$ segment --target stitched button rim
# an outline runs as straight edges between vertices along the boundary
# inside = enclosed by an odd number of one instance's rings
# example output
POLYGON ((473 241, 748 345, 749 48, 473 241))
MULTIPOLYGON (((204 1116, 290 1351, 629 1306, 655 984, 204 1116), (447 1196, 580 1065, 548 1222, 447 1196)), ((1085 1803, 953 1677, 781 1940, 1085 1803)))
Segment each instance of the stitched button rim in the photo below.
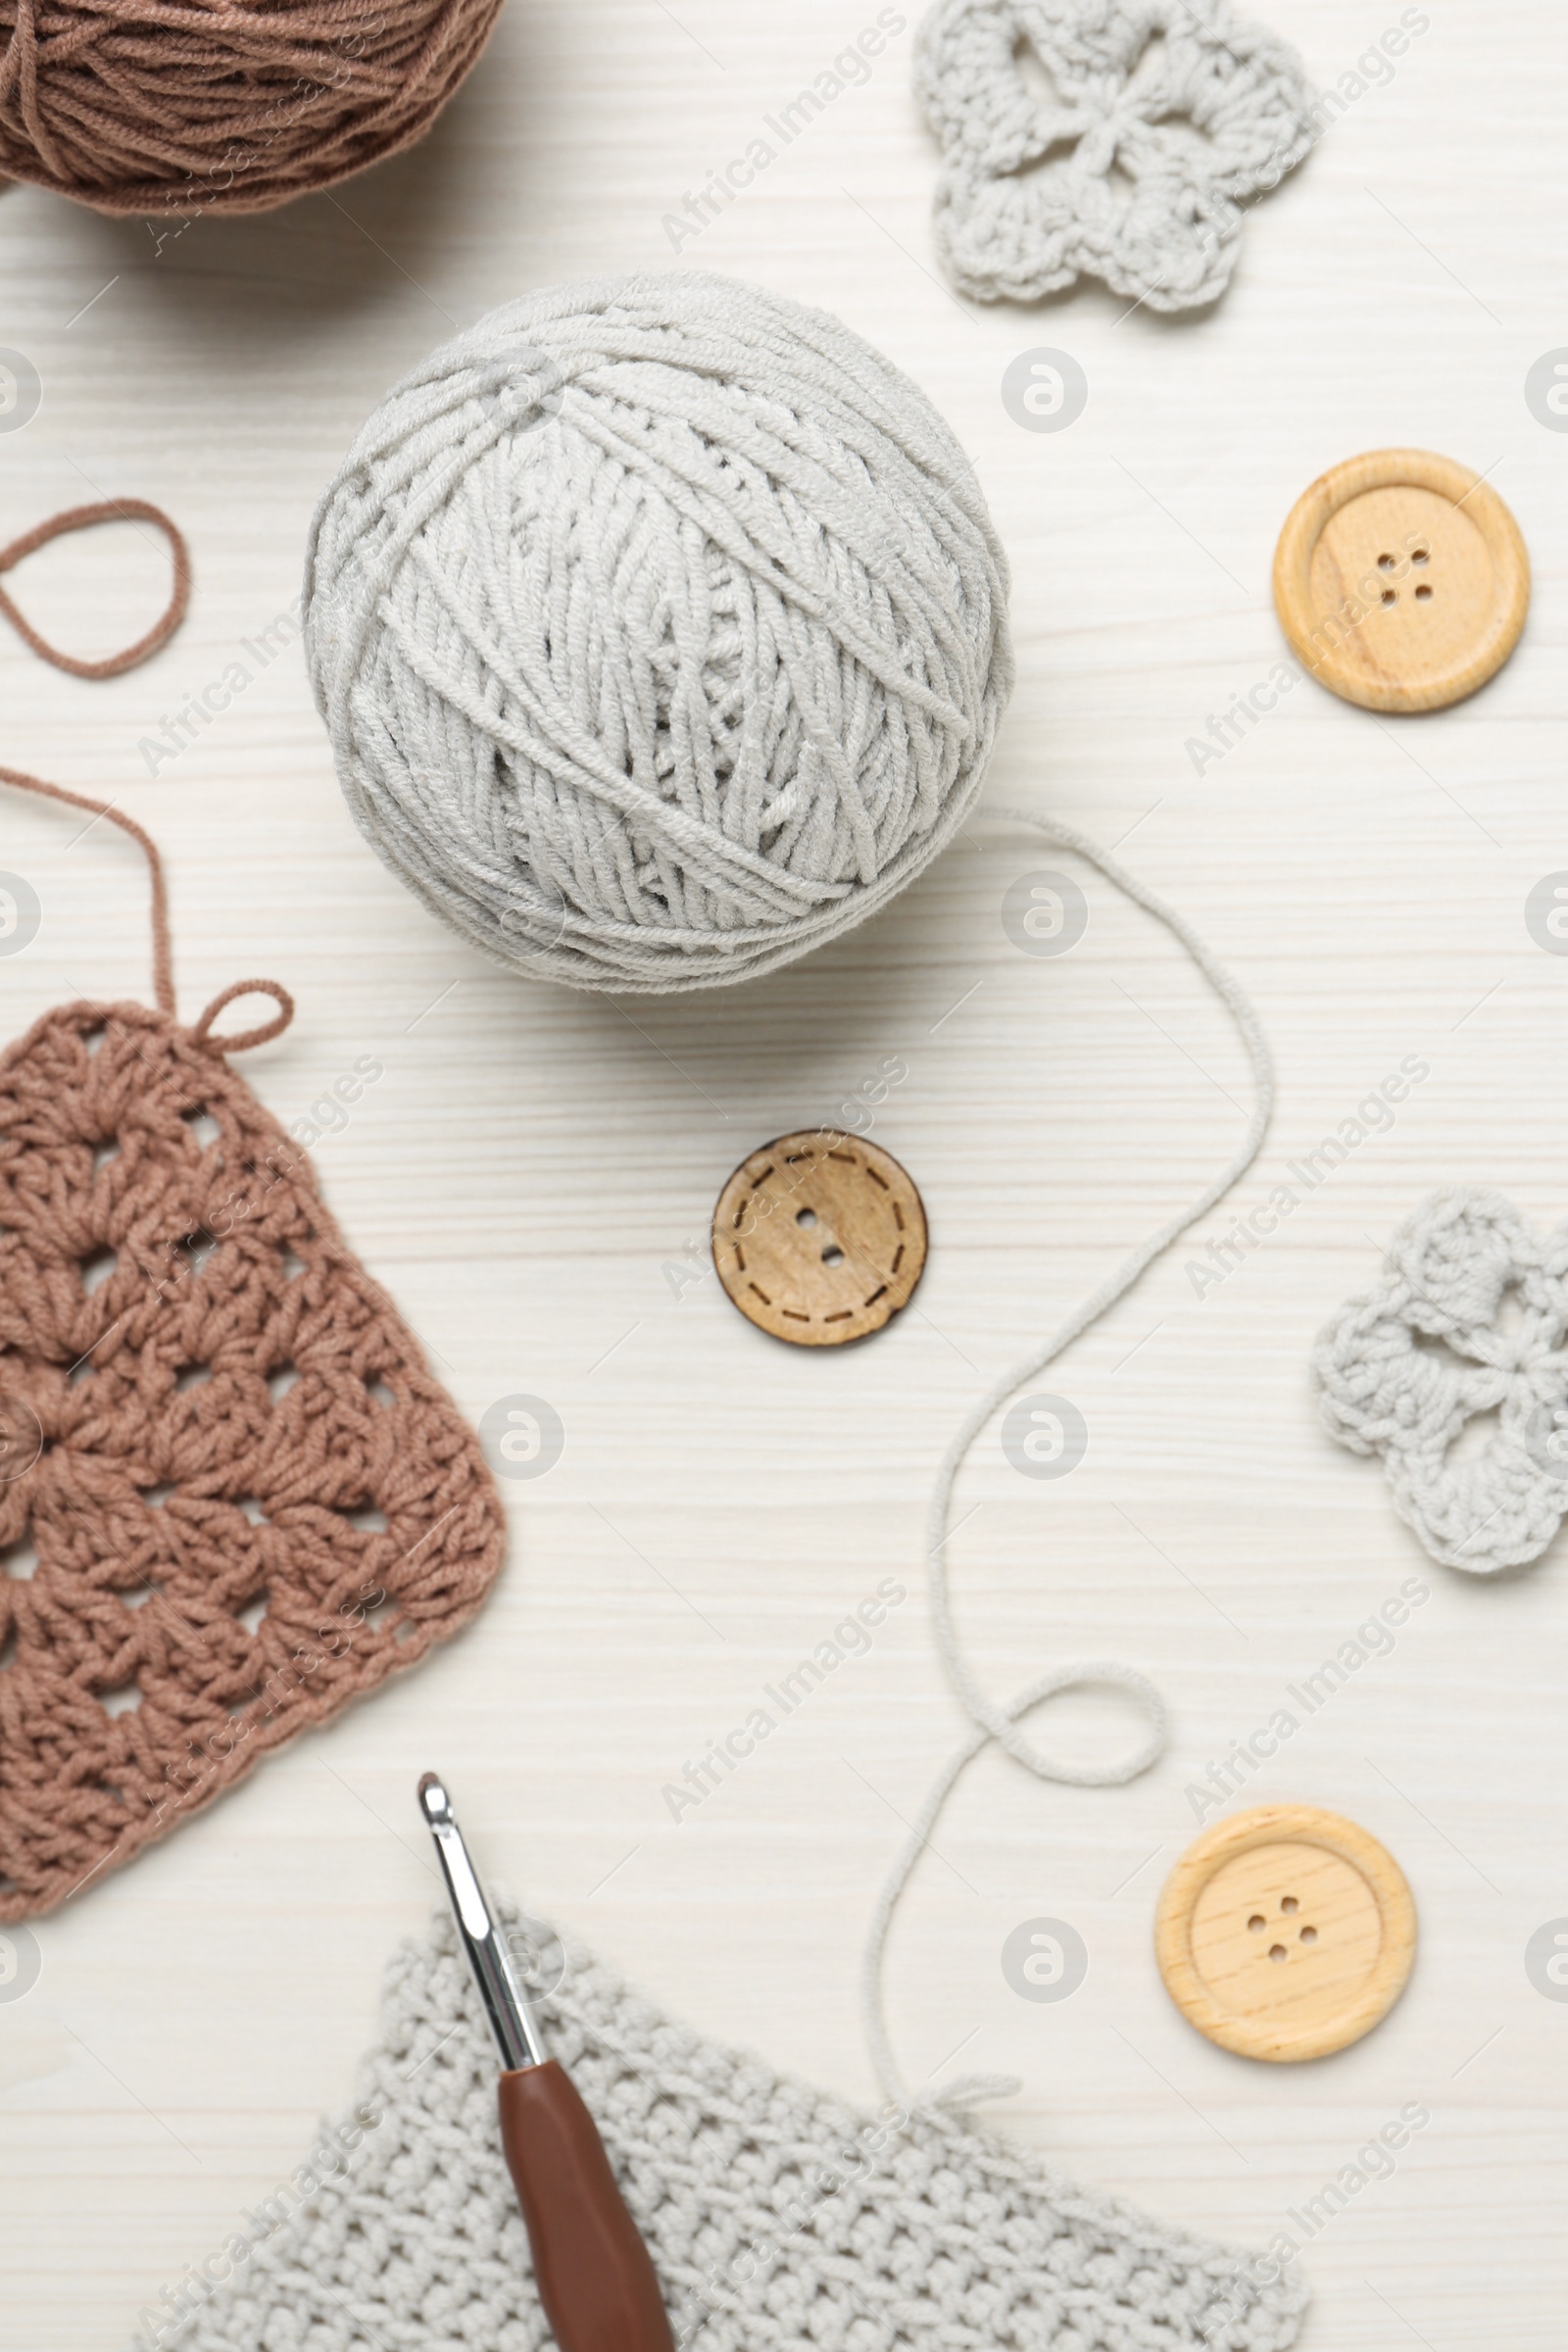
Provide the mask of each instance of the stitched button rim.
POLYGON ((1314 1806, 1273 1805, 1252 1809, 1204 1832, 1178 1860, 1161 1893, 1155 1923, 1156 1957, 1162 1979, 1178 2008, 1205 2037, 1235 2054, 1274 2063, 1296 2063, 1330 2055, 1354 2043, 1378 2025, 1401 1996, 1413 1966, 1418 1928, 1414 1902, 1402 1871, 1380 1841, 1352 1821, 1314 1806), (1318 1846, 1351 1867, 1367 1882, 1377 1904, 1383 1931, 1378 1959, 1366 1982, 1334 2018, 1293 2028, 1265 2019, 1249 2019, 1217 2001, 1200 1971, 1192 1951, 1190 1929, 1200 1895, 1215 1872, 1251 1849, 1284 1842, 1318 1846))
POLYGON ((1293 507, 1279 538, 1273 567, 1273 598, 1284 634, 1308 674, 1343 699, 1362 708, 1398 713, 1443 709, 1471 695, 1495 675, 1514 650, 1524 625, 1531 595, 1531 562, 1518 524, 1504 502, 1472 468, 1433 452, 1385 448, 1343 461, 1314 481, 1293 507), (1310 570, 1319 539, 1336 513, 1369 491, 1401 487, 1425 488, 1463 510, 1483 537, 1494 566, 1494 602, 1490 621, 1469 652, 1416 686, 1368 677, 1339 657, 1337 648, 1319 656, 1311 645, 1311 630, 1327 616, 1314 612, 1310 570))
POLYGON ((716 1199, 710 1226, 710 1244, 714 1265, 726 1297, 752 1326, 782 1345, 822 1348, 853 1345, 885 1329, 909 1302, 922 1278, 929 1251, 929 1222, 921 1194, 906 1166, 885 1150, 863 1137, 826 1128, 786 1132, 754 1149, 729 1174, 716 1199), (895 1286, 889 1282, 889 1302, 873 1315, 864 1309, 848 1319, 850 1327, 831 1330, 812 1324, 798 1332, 779 1330, 753 1309, 723 1246, 731 1239, 725 1216, 752 1171, 774 1156, 803 1145, 823 1145, 854 1146, 872 1166, 906 1190, 917 1216, 911 1270, 895 1286))

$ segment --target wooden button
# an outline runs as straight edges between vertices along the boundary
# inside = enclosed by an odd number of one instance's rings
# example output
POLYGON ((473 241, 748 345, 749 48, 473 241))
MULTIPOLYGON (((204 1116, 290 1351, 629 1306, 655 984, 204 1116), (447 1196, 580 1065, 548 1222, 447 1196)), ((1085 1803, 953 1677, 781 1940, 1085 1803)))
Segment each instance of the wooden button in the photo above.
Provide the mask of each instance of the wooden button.
POLYGON ((1218 2045, 1247 2057, 1292 2063, 1326 2055, 1356 2041, 1378 2024, 1402 1992, 1413 1963, 1417 1919, 1404 1876, 1383 1846, 1358 1825, 1315 1807, 1277 1805, 1252 1809, 1205 1832, 1178 1862, 1161 1894, 1156 1923, 1156 1954, 1165 1985, 1188 2020, 1218 2045))
POLYGON ((819 1129, 783 1137, 752 1153, 727 1180, 714 1210, 712 1252, 721 1281, 732 1301, 761 1330, 799 1345, 829 1348, 879 1330, 910 1298, 926 1260, 927 1229, 922 1202, 910 1177, 887 1152, 863 1140, 819 1129))
POLYGON ((1310 485, 1287 519, 1274 559, 1274 598, 1286 637, 1307 671, 1342 698, 1368 709, 1403 712, 1437 709, 1459 701, 1489 680, 1511 654, 1523 627, 1531 587, 1529 557, 1517 524, 1500 498, 1469 468, 1441 456, 1411 450, 1384 450, 1347 460, 1310 485))

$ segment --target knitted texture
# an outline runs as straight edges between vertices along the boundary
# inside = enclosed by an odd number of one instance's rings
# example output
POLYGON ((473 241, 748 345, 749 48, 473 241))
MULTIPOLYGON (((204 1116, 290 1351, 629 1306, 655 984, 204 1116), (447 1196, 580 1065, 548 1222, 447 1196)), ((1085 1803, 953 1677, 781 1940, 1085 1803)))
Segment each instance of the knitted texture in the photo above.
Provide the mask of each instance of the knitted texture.
POLYGON ((1013 674, 1005 619, 1006 566, 968 461, 922 392, 836 319, 743 283, 681 273, 572 284, 498 310, 414 369, 372 415, 317 511, 307 568, 307 655, 350 808, 368 841, 425 904, 493 959, 583 987, 646 993, 710 987, 773 969, 862 920, 910 881, 950 838, 978 790, 1013 674))
POLYGON ((1354 1452, 1382 1454, 1396 1508, 1439 1563, 1485 1575, 1536 1559, 1553 1540, 1568 1503, 1568 1225, 1539 1236, 1503 1196, 1492 1191, 1452 1187, 1436 1193, 1397 1230, 1387 1253, 1383 1279, 1327 1325, 1314 1349, 1323 1417, 1330 1432, 1354 1452), (1496 1428, 1468 1459, 1449 1458, 1470 1421, 1495 1411, 1496 1428))
MULTIPOLYGON (((1122 2203, 1071 2187, 1023 2148, 937 2109, 886 2109, 875 2119, 669 2021, 582 1950, 545 1942, 531 1926, 534 1948, 552 1954, 541 2010, 553 2055, 564 2061, 600 2128, 628 2206, 651 2251, 680 2352, 695 2339, 706 2352, 1280 2352, 1295 2340, 1305 2294, 1294 2279, 1258 2289, 1242 2277, 1243 2258, 1153 2223, 1122 2203)), ((362 2066, 350 2141, 376 2116, 343 2173, 314 2189, 184 2326, 144 2312, 142 2340, 178 2352, 539 2352, 552 2341, 533 2289, 529 2250, 499 2142, 495 2056, 449 1922, 441 1919, 430 1941, 401 1948, 389 1973, 379 2043, 362 2066)))
POLYGON ((342 1241, 304 1154, 222 1057, 272 1029, 222 1044, 158 1009, 76 1002, 47 1014, 0 1059, 0 1921, 45 1912, 112 1863, 122 1863, 249 1772, 262 1755, 418 1660, 474 1613, 502 1563, 505 1523, 476 1442, 426 1370, 416 1344, 342 1241))
POLYGON ((1198 10, 1181 0, 938 0, 918 28, 915 57, 915 92, 944 152, 934 213, 937 249, 958 287, 977 300, 1033 300, 1071 286, 1081 274, 1101 278, 1115 292, 1168 313, 1211 302, 1226 288, 1238 256, 1243 204, 1277 183, 1313 144, 1312 94, 1296 52, 1265 28, 1236 15, 1229 0, 1208 0, 1198 10))
POLYGON ((342 179, 419 138, 480 56, 501 0, 0 0, 0 172, 115 214, 254 214, 342 179))

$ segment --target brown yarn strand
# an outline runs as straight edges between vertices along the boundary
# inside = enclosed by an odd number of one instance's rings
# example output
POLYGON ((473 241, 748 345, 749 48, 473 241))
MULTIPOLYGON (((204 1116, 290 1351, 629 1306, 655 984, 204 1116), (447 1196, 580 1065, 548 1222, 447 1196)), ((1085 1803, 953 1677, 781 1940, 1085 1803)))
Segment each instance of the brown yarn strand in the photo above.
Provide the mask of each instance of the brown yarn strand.
MULTIPOLYGON (((295 1015, 295 1002, 288 990, 271 979, 252 978, 230 984, 210 1004, 189 1033, 193 1043, 215 1055, 232 1055, 273 1041, 287 1029, 295 1015), (213 1035, 213 1021, 231 1002, 253 994, 269 995, 280 1008, 270 1022, 234 1035, 213 1035)), ((144 829, 117 807, 67 790, 22 772, 0 767, 0 781, 92 812, 97 817, 106 817, 132 838, 145 854, 150 869, 154 987, 159 1010, 171 1019, 175 1017, 167 884, 160 851, 144 829)))
POLYGON ((161 616, 143 636, 123 651, 98 661, 83 660, 55 648, 38 633, 7 592, 0 588, 0 612, 31 650, 58 668, 86 679, 105 679, 123 674, 161 649, 179 627, 187 612, 191 584, 191 566, 187 543, 173 520, 158 507, 139 499, 111 500, 63 511, 0 549, 0 575, 10 571, 27 556, 61 536, 113 521, 147 521, 159 528, 169 540, 172 563, 172 587, 170 603, 161 616))
POLYGON ((0 0, 0 172, 116 215, 254 214, 335 183, 418 140, 475 64, 492 30, 501 0, 0 0))
POLYGON ((156 1002, 161 1012, 172 1019, 175 1009, 167 888, 161 855, 152 839, 135 820, 115 806, 68 790, 23 772, 0 766, 0 782, 91 812, 95 818, 108 818, 137 843, 148 860, 151 882, 152 963, 156 1002))

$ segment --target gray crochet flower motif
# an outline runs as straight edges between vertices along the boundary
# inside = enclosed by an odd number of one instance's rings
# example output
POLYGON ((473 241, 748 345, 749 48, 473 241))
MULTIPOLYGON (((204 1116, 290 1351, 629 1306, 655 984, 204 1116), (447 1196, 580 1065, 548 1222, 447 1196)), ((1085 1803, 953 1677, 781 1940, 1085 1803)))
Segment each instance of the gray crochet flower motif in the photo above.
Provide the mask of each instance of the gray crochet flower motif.
POLYGON ((1534 1560, 1550 1544, 1568 1505, 1568 1225, 1542 1237, 1496 1192, 1455 1187, 1438 1192, 1396 1233, 1379 1287, 1347 1306, 1320 1336, 1314 1354, 1324 1420, 1331 1433, 1355 1452, 1382 1454, 1396 1508, 1438 1562, 1488 1575, 1534 1560), (1497 1421, 1481 1449, 1453 1458, 1467 1424, 1494 1412, 1497 1421))
POLYGON ((1172 312, 1211 302, 1225 289, 1237 259, 1244 202, 1276 185, 1314 142, 1313 95, 1296 51, 1264 27, 1237 16, 1225 0, 937 0, 916 35, 916 94, 945 153, 934 212, 937 248, 959 289, 978 300, 1035 300, 1090 275, 1156 310, 1172 312))

